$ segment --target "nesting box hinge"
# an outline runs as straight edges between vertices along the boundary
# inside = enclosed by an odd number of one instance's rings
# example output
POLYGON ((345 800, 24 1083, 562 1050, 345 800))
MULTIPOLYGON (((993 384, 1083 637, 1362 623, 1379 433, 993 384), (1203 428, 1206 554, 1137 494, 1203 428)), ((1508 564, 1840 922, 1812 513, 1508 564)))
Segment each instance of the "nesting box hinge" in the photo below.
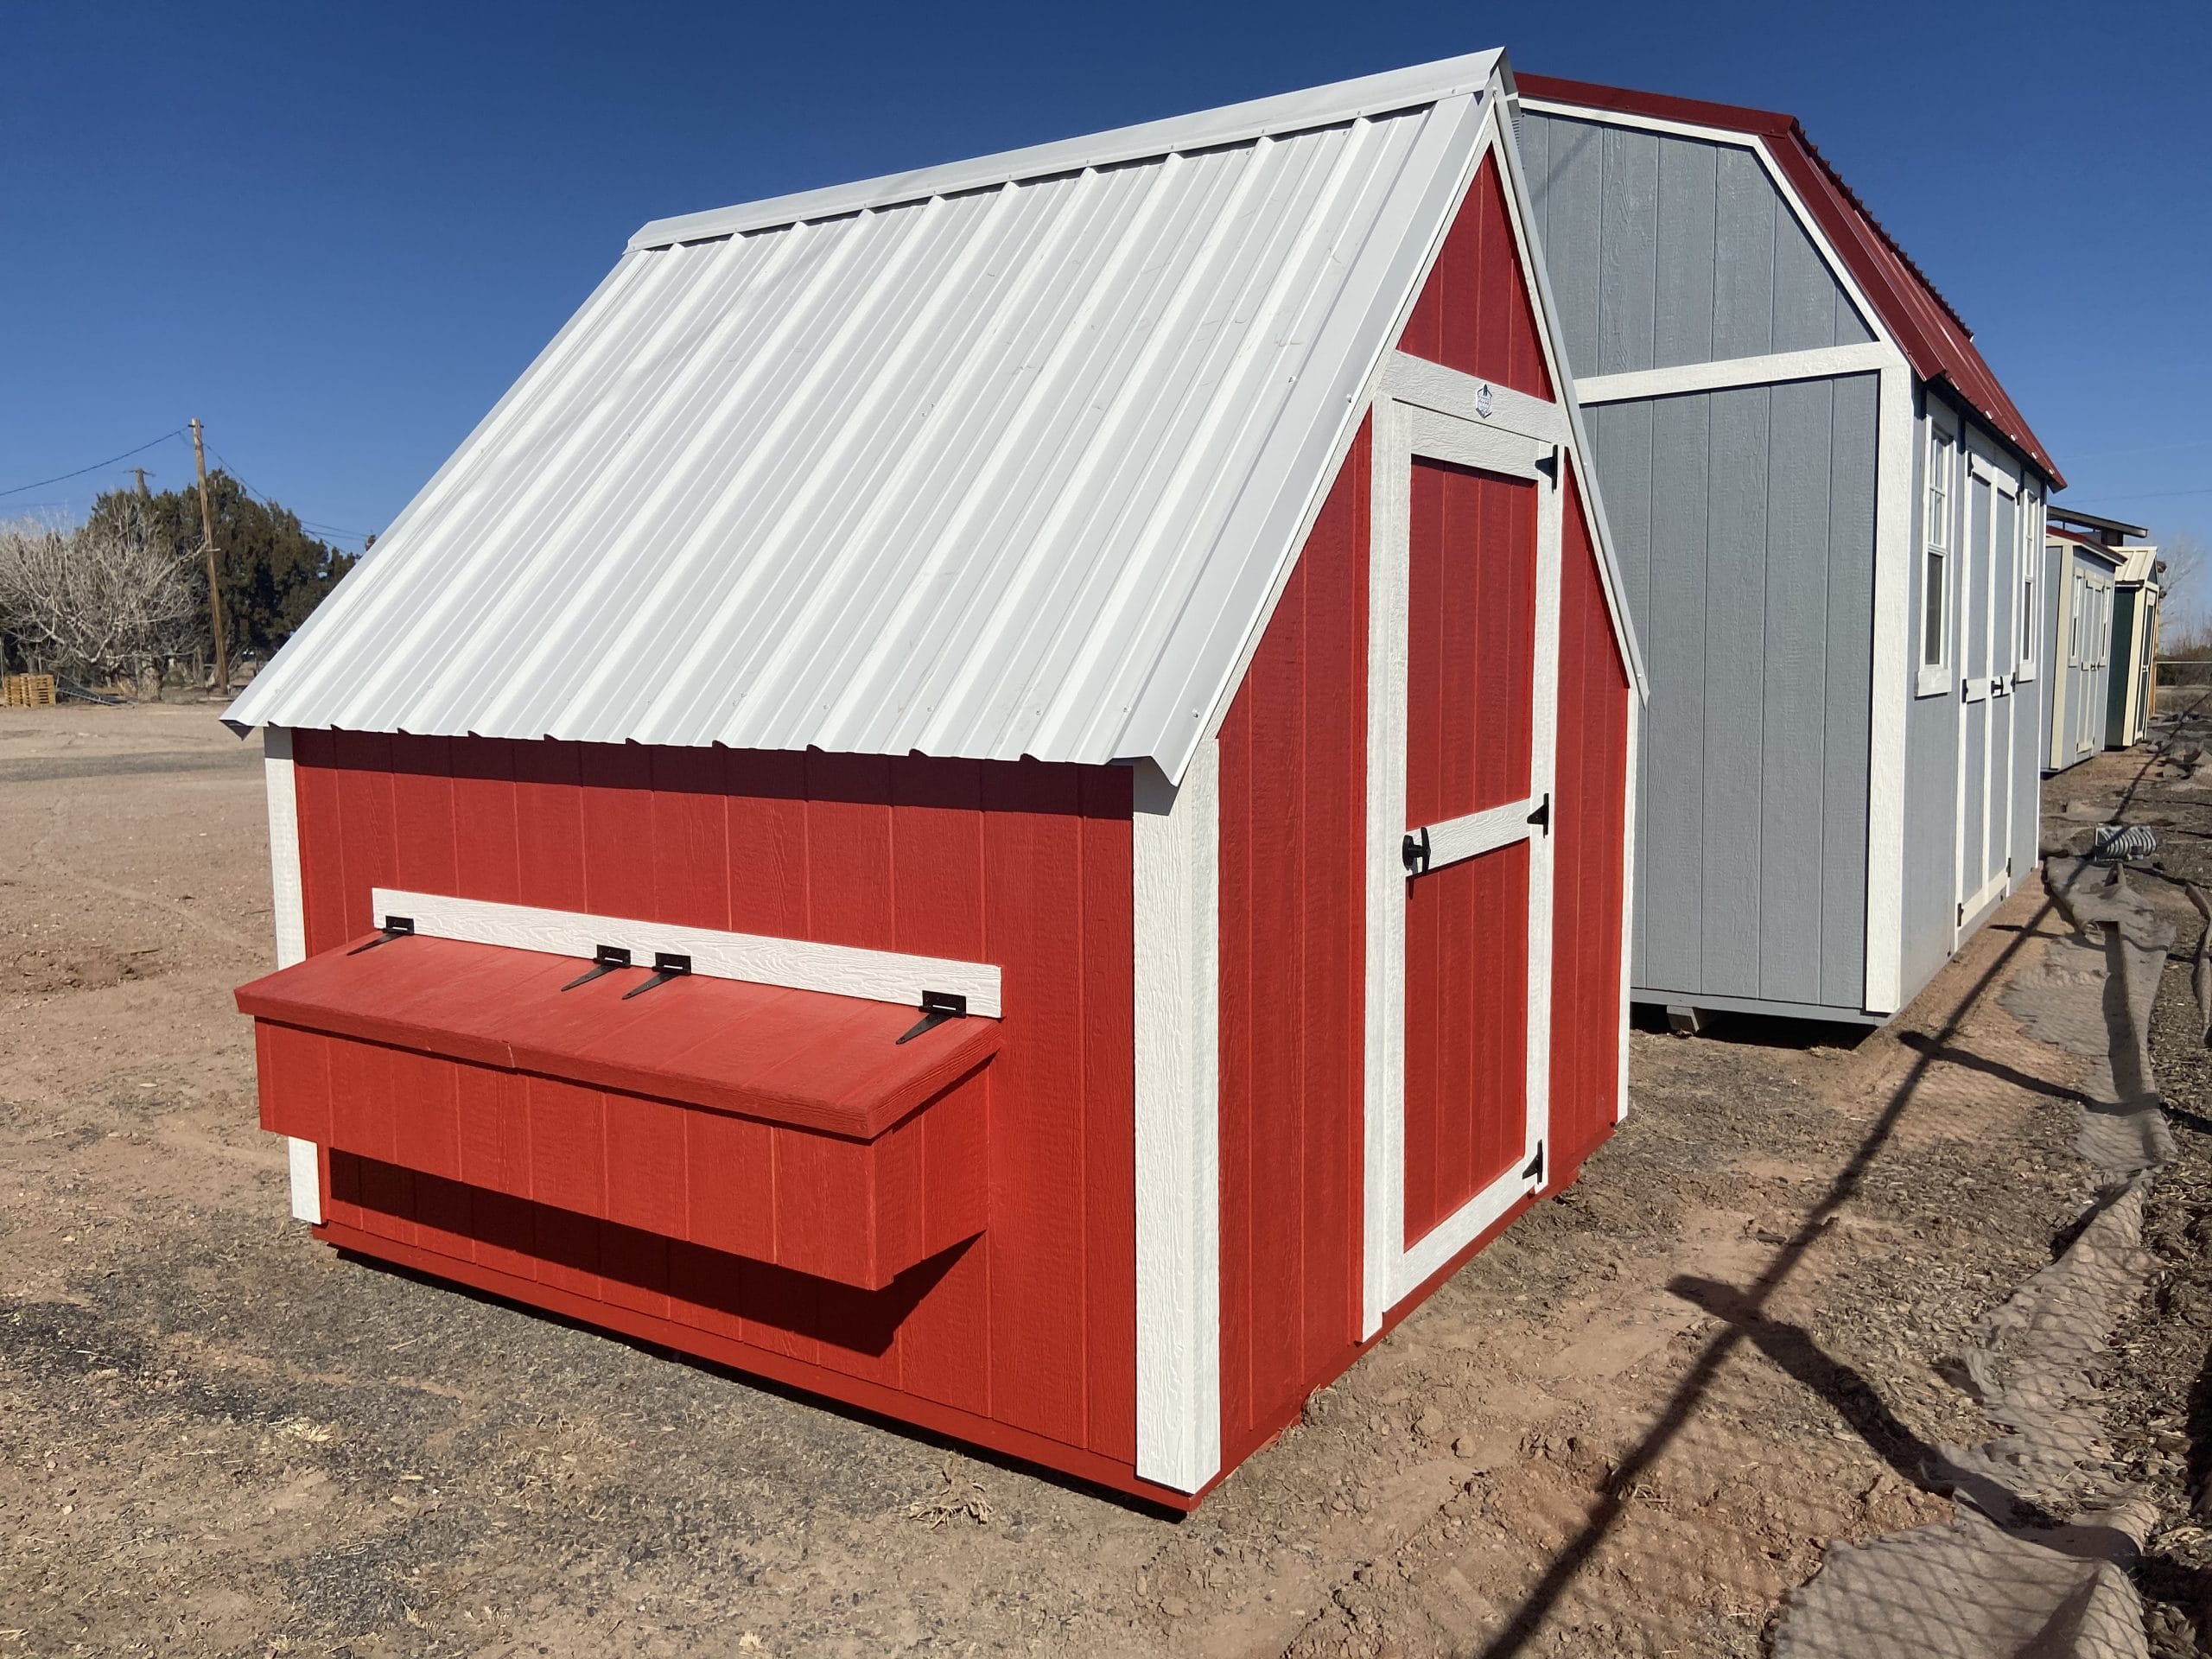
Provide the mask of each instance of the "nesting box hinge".
POLYGON ((632 954, 628 948, 605 944, 595 946, 592 967, 560 988, 564 992, 574 989, 607 974, 632 965, 632 954))
POLYGON ((1426 873, 1430 865, 1431 849, 1428 828, 1425 826, 1419 830, 1408 832, 1404 836, 1402 845, 1402 856, 1408 877, 1426 873))
POLYGON ((399 938, 412 936, 416 931, 413 918, 395 915, 386 915, 379 936, 350 950, 348 955, 359 954, 399 938))
POLYGON ((630 1000, 677 978, 688 976, 692 972, 691 958, 687 954, 655 952, 654 972, 646 981, 625 994, 622 1000, 630 1000))
POLYGON ((966 1017, 968 1012, 966 995, 925 990, 920 1000, 921 1019, 895 1040, 894 1046, 905 1044, 950 1019, 966 1017))

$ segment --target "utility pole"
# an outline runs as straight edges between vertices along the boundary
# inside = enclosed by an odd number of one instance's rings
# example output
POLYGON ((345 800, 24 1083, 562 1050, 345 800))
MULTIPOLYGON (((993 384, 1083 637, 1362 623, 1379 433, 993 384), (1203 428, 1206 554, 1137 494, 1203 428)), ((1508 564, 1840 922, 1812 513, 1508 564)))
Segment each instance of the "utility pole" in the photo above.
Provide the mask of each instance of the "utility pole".
POLYGON ((131 468, 137 479, 137 494, 142 500, 150 500, 150 493, 146 483, 147 469, 142 467, 136 467, 131 468))
POLYGON ((215 667, 215 681, 219 690, 228 692, 228 664, 218 580, 217 559, 200 423, 196 416, 189 421, 194 448, 207 573, 215 667))

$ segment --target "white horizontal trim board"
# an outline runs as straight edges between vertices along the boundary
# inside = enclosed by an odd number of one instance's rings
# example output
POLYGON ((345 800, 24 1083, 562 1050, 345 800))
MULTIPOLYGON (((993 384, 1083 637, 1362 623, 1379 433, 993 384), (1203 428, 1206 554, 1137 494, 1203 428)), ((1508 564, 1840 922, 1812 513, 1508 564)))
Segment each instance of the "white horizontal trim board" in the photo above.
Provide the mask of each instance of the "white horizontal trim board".
POLYGON ((1469 814, 1427 826, 1429 851, 1427 868, 1432 871, 1530 837, 1529 815, 1535 809, 1533 800, 1522 800, 1469 814))
POLYGON ((1133 830, 1135 926, 1135 1143, 1136 1232, 1136 1469, 1140 1477, 1186 1492, 1198 1491, 1221 1468, 1220 1400, 1217 891, 1219 815, 1217 741, 1211 738, 1198 748, 1179 788, 1151 764, 1137 769, 1133 830))
POLYGON ((639 965, 649 967, 656 951, 690 956, 694 974, 917 1007, 926 990, 963 995, 969 1014, 995 1018, 1001 1016, 1001 969, 995 965, 453 897, 378 888, 372 890, 373 915, 379 921, 394 913, 411 919, 417 934, 588 959, 601 944, 627 947, 639 965))
POLYGON ((1631 401, 1703 391, 1878 372, 1903 365, 1896 347, 1878 340, 1582 378, 1575 382, 1576 396, 1584 404, 1631 401))
MULTIPOLYGON (((271 727, 264 731, 264 781, 271 873, 272 912, 277 968, 289 967, 306 958, 303 897, 291 733, 288 728, 271 727)), ((295 1219, 321 1224, 319 1150, 313 1141, 288 1137, 288 1165, 290 1212, 295 1219)))
POLYGON ((1486 381, 1449 366, 1395 351, 1385 359, 1377 395, 1493 429, 1516 433, 1551 443, 1563 444, 1571 441, 1571 426, 1562 405, 1486 381), (1490 404, 1489 414, 1481 412, 1485 392, 1490 404))

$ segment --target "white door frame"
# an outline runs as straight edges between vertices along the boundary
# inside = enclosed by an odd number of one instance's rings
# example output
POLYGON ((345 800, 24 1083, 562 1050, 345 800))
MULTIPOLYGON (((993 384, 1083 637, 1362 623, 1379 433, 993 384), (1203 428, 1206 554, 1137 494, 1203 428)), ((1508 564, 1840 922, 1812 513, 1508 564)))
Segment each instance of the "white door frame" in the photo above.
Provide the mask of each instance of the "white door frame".
POLYGON ((1389 1312, 1542 1182, 1535 1165, 1548 1132, 1553 853, 1548 831, 1535 833, 1529 815, 1554 789, 1564 449, 1559 406, 1452 376, 1476 391, 1472 417, 1435 409, 1417 384, 1437 378, 1433 365, 1386 378, 1374 404, 1370 542, 1366 883, 1366 1024, 1363 1338, 1375 1335, 1389 1312), (1405 1244, 1405 1092, 1406 772, 1411 478, 1416 455, 1535 482, 1538 494, 1529 798, 1430 828, 1429 868, 1527 839, 1529 852, 1527 1114, 1522 1159, 1409 1248, 1405 1244))

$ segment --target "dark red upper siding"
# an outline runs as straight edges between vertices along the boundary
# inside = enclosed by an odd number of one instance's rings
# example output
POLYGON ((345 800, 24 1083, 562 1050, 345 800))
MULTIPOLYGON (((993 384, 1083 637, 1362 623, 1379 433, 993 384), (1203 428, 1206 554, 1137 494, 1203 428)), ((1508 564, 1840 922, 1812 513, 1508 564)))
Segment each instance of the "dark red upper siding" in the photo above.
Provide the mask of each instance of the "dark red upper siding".
POLYGON ((1754 137, 1786 176, 1922 379, 1946 381, 2002 438, 2049 477, 2054 487, 2063 487, 2063 479, 1974 342, 1971 331, 1813 144, 1799 121, 1786 114, 1522 73, 1516 77, 1519 92, 1527 98, 1738 132, 1754 137))
MULTIPOLYGON (((382 886, 994 963, 1004 970, 1005 1044, 986 1072, 991 1110, 989 1227, 891 1319, 882 1296, 766 1268, 731 1287, 725 1267, 663 1238, 518 1198, 481 1204, 444 1183, 363 1160, 328 1159, 332 1219, 871 1381, 1125 1462, 1135 1459, 1134 1175, 1130 798, 1125 769, 359 735, 301 731, 295 737, 308 948, 320 952, 370 928, 370 887, 382 886)), ((595 1167, 586 1128, 573 1165, 548 1177, 603 1181, 628 1160, 666 1149, 603 1147, 595 1167)), ((575 1110, 604 1128, 595 1095, 578 1089, 575 1110)), ((441 1099, 403 1105, 438 1116, 441 1099)))
POLYGON ((1610 615, 1577 480, 1570 469, 1563 517, 1558 728, 1553 823, 1554 842, 1549 1176, 1564 1180, 1612 1130, 1619 1082, 1626 780, 1630 685, 1610 615))
POLYGON ((1448 232, 1399 344, 1402 351, 1538 397, 1554 397, 1524 266, 1509 217, 1495 155, 1485 156, 1448 232))
POLYGON ((1222 1434, 1224 1466, 1233 1465, 1296 1412, 1310 1390, 1345 1365, 1357 1351, 1362 1215, 1366 677, 1370 437, 1363 425, 1333 484, 1219 733, 1219 1098, 1222 1434))

